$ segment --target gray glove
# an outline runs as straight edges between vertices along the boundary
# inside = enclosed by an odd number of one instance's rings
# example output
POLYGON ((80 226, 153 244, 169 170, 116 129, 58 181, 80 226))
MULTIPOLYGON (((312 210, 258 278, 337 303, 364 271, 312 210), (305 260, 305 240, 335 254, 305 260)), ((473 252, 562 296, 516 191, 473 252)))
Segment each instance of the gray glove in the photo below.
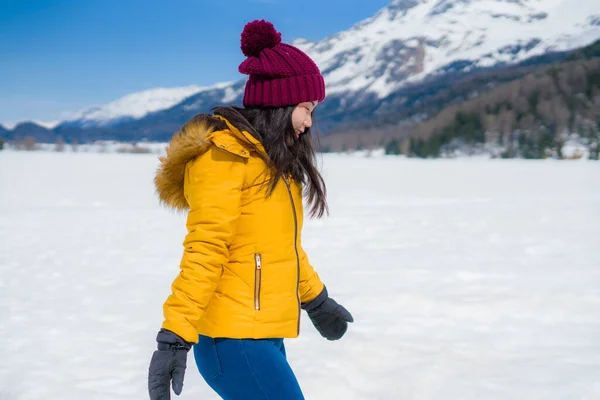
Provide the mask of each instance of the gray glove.
POLYGON ((302 304, 302 308, 307 311, 309 317, 315 327, 321 335, 329 340, 338 340, 344 335, 348 327, 348 322, 354 322, 352 315, 342 306, 328 296, 327 290, 325 287, 322 292, 314 299, 309 302, 302 304))
POLYGON ((182 391, 188 351, 191 349, 192 343, 187 342, 176 334, 166 329, 161 329, 157 336, 157 350, 153 354, 149 367, 148 384, 149 395, 151 400, 170 400, 170 392, 171 380, 173 391, 178 396, 182 391))

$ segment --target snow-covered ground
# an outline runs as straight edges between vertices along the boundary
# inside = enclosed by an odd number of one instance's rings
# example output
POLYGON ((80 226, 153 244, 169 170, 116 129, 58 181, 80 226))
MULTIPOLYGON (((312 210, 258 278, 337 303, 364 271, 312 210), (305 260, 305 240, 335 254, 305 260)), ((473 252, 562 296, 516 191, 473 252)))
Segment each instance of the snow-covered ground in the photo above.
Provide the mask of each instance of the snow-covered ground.
MULTIPOLYGON (((320 337, 304 316, 301 338, 287 341, 288 356, 308 399, 415 400, 600 399, 600 166, 597 162, 460 159, 427 161, 385 157, 365 158, 325 154, 323 163, 330 194, 331 217, 321 220, 307 220, 303 244, 331 294, 353 312, 356 321, 342 341, 331 343, 320 337)), ((161 306, 178 271, 184 233, 184 217, 158 207, 152 181, 157 162, 156 154, 115 154, 31 152, 0 152, 0 399, 126 400, 146 398, 147 369, 162 316, 161 306)), ((191 354, 182 399, 217 399, 198 374, 191 354)))

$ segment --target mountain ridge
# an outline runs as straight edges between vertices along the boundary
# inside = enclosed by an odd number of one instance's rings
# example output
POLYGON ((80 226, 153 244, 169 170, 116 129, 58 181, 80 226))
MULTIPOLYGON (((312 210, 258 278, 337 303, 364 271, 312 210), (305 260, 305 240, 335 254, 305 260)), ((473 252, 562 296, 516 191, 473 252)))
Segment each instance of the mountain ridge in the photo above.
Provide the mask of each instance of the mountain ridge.
MULTIPOLYGON (((600 13, 593 6, 594 0, 581 1, 574 8, 565 0, 395 0, 370 17, 358 22, 348 29, 315 42, 300 38, 293 42, 315 59, 326 79, 328 98, 319 108, 320 125, 327 134, 342 129, 347 124, 362 124, 372 117, 383 124, 403 121, 384 121, 392 115, 401 116, 397 111, 406 107, 404 98, 410 99, 411 93, 444 90, 444 82, 494 69, 510 68, 537 57, 564 53, 593 38, 600 38, 600 13)), ((212 107, 229 103, 241 105, 244 79, 205 87, 194 86, 166 89, 165 96, 151 97, 152 89, 125 96, 106 105, 82 111, 73 119, 65 121, 50 129, 51 134, 81 141, 110 138, 120 140, 166 140, 184 122, 196 113, 209 112, 212 107)), ((33 129, 29 123, 19 124, 9 131, 10 136, 32 134, 24 128, 33 129)), ((36 133, 46 136, 46 132, 35 128, 36 133)))

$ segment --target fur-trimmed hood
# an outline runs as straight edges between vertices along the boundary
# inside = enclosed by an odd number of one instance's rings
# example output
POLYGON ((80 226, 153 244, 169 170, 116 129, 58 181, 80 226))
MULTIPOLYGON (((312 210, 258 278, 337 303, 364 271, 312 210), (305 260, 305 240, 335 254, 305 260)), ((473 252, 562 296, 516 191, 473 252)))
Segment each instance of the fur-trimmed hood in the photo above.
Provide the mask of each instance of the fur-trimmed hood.
POLYGON ((208 150, 212 143, 223 149, 244 158, 249 158, 251 150, 265 151, 262 144, 247 132, 241 132, 233 126, 223 117, 206 114, 199 114, 186 123, 172 138, 166 149, 165 155, 160 157, 160 165, 154 179, 155 187, 161 204, 179 211, 186 211, 190 208, 184 194, 184 181, 186 165, 191 161, 208 150))

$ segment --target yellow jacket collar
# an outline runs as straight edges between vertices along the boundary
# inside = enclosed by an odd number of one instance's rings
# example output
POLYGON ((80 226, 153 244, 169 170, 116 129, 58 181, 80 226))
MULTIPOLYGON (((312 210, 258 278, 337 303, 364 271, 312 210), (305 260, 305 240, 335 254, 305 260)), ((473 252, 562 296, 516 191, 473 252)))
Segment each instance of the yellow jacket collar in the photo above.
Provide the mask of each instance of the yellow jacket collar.
POLYGON ((186 123, 172 138, 165 150, 165 155, 159 158, 160 164, 154 180, 156 191, 162 204, 180 211, 185 211, 189 207, 184 195, 184 182, 185 170, 187 163, 207 151, 212 144, 245 158, 249 158, 250 150, 257 150, 263 157, 269 158, 262 144, 247 131, 241 131, 231 124, 222 116, 199 115, 186 123), (227 131, 214 122, 217 117, 227 125, 227 131))
POLYGON ((226 118, 219 115, 214 116, 224 122, 227 126, 229 131, 236 137, 240 140, 246 143, 251 144, 253 148, 257 149, 263 156, 268 157, 263 145, 260 141, 256 139, 253 135, 246 131, 241 131, 229 122, 226 118))

